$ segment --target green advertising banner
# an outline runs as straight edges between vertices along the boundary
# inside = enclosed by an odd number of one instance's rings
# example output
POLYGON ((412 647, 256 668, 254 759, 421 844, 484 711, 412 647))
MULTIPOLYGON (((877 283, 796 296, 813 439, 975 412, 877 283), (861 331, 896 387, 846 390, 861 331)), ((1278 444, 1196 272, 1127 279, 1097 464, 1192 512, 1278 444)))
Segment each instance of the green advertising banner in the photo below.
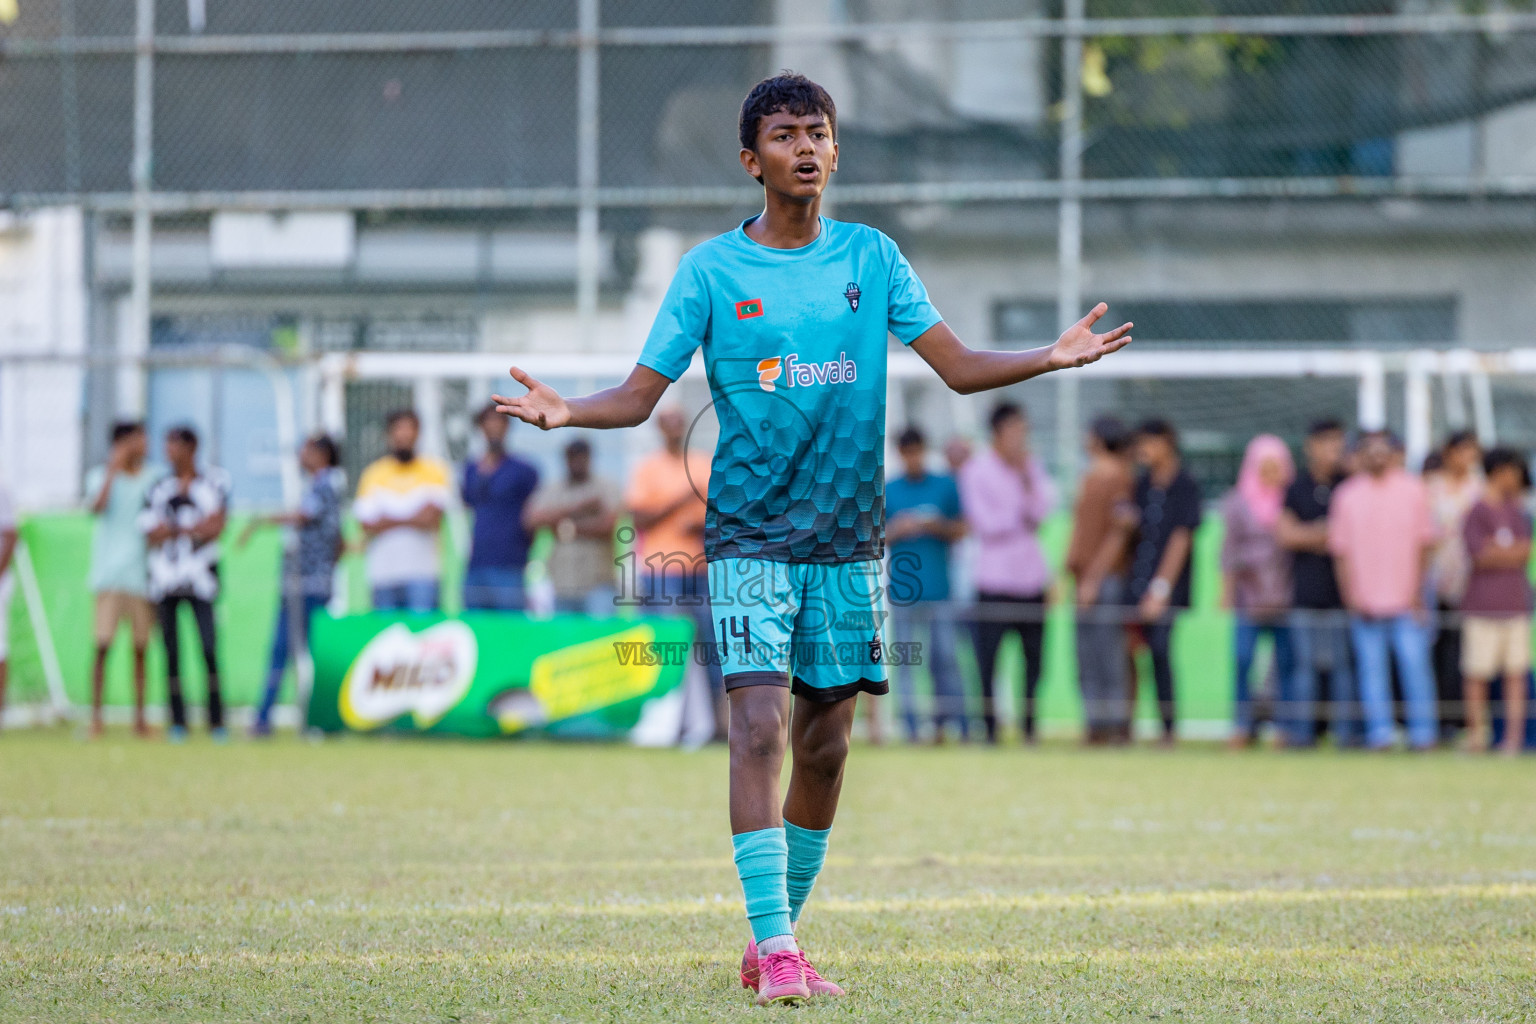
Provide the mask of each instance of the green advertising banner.
POLYGON ((459 617, 378 613, 339 617, 317 614, 310 635, 315 677, 307 715, 309 726, 325 731, 388 731, 484 737, 537 733, 568 738, 625 738, 649 715, 680 715, 681 687, 685 667, 692 655, 693 623, 684 617, 594 619, 571 614, 536 620, 515 613, 468 612, 459 617))

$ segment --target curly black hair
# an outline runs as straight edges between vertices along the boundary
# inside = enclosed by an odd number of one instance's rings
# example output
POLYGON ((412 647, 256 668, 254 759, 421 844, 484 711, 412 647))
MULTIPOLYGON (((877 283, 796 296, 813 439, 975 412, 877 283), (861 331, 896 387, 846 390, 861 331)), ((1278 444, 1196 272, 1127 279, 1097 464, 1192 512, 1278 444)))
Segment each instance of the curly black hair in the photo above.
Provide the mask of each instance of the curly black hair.
POLYGON ((757 151, 757 135, 762 118, 780 110, 797 117, 821 113, 826 117, 834 139, 836 135, 836 109, 833 100, 824 88, 803 75, 787 71, 763 80, 753 87, 743 102, 739 119, 739 138, 742 148, 757 151))

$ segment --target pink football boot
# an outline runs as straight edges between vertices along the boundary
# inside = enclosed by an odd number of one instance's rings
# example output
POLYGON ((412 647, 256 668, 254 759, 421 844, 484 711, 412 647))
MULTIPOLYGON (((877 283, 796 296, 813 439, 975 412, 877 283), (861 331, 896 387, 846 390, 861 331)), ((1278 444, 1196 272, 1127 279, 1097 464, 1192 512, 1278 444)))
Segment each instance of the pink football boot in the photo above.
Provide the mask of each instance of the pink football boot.
MULTIPOLYGON (((841 987, 820 976, 801 950, 799 954, 807 988, 812 996, 842 996, 846 994, 841 987)), ((755 991, 759 989, 760 971, 759 955, 755 942, 750 939, 741 961, 740 976, 743 987, 755 991)))

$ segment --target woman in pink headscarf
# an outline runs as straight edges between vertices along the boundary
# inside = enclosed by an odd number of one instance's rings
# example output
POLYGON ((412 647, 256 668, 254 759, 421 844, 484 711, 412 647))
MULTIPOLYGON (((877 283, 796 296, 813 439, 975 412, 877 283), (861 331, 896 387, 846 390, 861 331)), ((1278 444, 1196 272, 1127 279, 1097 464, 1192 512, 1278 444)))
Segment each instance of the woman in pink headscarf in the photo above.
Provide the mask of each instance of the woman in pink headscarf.
POLYGON ((1224 606, 1234 612, 1236 665, 1233 746, 1248 745, 1255 738, 1249 678, 1259 638, 1266 633, 1272 636, 1279 679, 1290 679, 1292 651, 1291 640, 1285 617, 1291 598, 1289 554, 1277 543, 1276 530, 1286 489, 1294 476, 1294 461, 1285 443, 1272 433, 1256 436, 1247 447, 1236 486, 1221 503, 1225 532, 1221 556, 1224 606))

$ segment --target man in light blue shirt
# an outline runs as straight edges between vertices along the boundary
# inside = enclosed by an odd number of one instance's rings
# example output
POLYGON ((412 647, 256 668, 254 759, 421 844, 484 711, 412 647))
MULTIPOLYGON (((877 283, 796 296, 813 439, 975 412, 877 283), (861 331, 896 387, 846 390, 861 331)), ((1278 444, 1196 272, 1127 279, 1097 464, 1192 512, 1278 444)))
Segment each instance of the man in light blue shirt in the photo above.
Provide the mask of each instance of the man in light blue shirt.
POLYGON ((969 722, 955 650, 955 625, 950 603, 950 547, 966 533, 958 489, 953 477, 928 471, 926 438, 917 427, 908 427, 898 439, 897 446, 904 472, 886 484, 887 539, 891 548, 889 600, 892 632, 901 652, 894 671, 907 738, 911 743, 919 740, 919 723, 915 705, 913 676, 916 664, 926 666, 933 681, 934 742, 943 742, 947 719, 955 720, 961 740, 969 738, 969 722))
POLYGON ((142 422, 123 420, 112 427, 112 447, 107 463, 87 473, 84 493, 97 519, 93 537, 89 581, 95 599, 94 622, 95 658, 93 670, 91 735, 98 736, 103 732, 102 711, 106 658, 121 623, 128 623, 133 647, 135 713, 133 730, 141 737, 149 734, 144 718, 145 678, 145 654, 156 615, 148 596, 145 536, 137 520, 144 507, 148 490, 159 476, 146 465, 147 433, 142 422))

